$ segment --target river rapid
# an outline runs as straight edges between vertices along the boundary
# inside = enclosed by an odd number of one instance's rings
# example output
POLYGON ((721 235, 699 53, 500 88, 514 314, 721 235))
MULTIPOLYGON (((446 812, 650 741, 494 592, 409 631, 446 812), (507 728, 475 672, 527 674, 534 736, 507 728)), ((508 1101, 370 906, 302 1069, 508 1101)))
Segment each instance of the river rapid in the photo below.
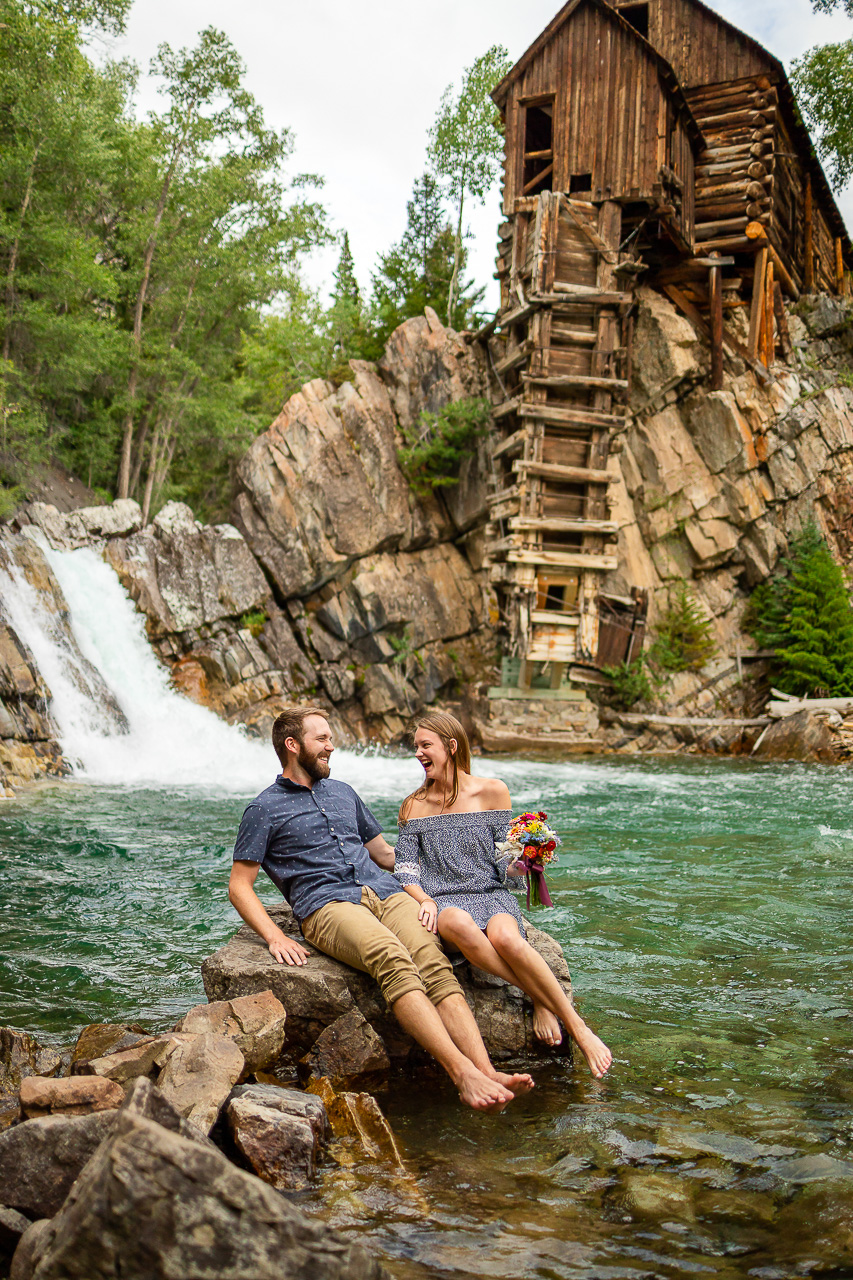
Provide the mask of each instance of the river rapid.
MULTIPOLYGON (((545 763, 505 759, 475 762, 475 771, 501 776, 509 785, 515 807, 543 807, 566 841, 550 881, 555 906, 535 916, 565 947, 581 1012, 613 1049, 615 1064, 605 1081, 593 1081, 583 1065, 531 1064, 538 1088, 497 1117, 462 1110, 451 1087, 437 1077, 400 1075, 381 1099, 404 1151, 409 1177, 393 1175, 381 1165, 323 1170, 317 1188, 297 1198, 305 1207, 366 1244, 400 1280, 436 1276, 607 1278, 853 1276, 853 1038, 851 1034, 850 888, 853 852, 849 772, 839 769, 690 760, 545 763)), ((133 1021, 163 1029, 203 996, 198 967, 238 923, 225 897, 231 847, 244 802, 275 776, 275 757, 254 746, 239 775, 212 762, 207 782, 197 780, 206 737, 196 736, 192 783, 77 779, 41 788, 0 807, 0 1021, 65 1044, 89 1021, 133 1021)), ((332 772, 357 786, 391 835, 397 802, 419 779, 411 759, 337 752, 332 772)))

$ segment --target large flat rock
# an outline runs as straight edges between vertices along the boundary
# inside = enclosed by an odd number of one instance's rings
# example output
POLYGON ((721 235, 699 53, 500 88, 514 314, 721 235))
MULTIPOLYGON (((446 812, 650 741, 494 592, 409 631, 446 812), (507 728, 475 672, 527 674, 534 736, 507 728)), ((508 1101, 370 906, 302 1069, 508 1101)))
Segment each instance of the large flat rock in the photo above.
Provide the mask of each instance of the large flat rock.
MULTIPOLYGON (((260 938, 244 925, 225 946, 204 961, 201 970, 208 1000, 218 1001, 271 990, 287 1011, 285 1054, 292 1063, 304 1056, 328 1025, 357 1009, 381 1039, 392 1063, 406 1059, 417 1046, 399 1027, 373 979, 317 951, 303 940, 292 913, 286 905, 271 908, 270 914, 284 932, 299 939, 312 955, 305 967, 277 964, 260 938)), ((554 1052, 543 1047, 533 1034, 532 1003, 517 989, 461 960, 455 970, 491 1054, 496 1059, 554 1052)), ((541 953, 570 995, 570 976, 560 945, 549 935, 529 925, 528 940, 541 953)), ((564 1053, 571 1043, 566 1036, 564 1053)))

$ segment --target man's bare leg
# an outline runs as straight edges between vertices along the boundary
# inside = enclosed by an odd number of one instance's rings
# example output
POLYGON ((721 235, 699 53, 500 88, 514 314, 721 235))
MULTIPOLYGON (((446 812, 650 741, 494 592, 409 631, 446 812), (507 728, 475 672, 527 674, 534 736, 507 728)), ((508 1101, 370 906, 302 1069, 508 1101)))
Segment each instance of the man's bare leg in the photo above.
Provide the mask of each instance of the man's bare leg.
MULTIPOLYGON (((488 1074, 466 1056, 454 1042, 438 1012, 424 993, 416 990, 403 995, 394 1002, 392 1010, 400 1024, 443 1068, 453 1081, 463 1102, 474 1109, 485 1111, 501 1111, 513 1098, 513 1091, 499 1082, 489 1063, 490 1070, 488 1074)), ((453 996, 442 1002, 442 1007, 452 1000, 458 999, 465 1003, 462 996, 453 996)))
POLYGON ((490 1060, 475 1019, 463 995, 455 993, 445 998, 437 1007, 438 1014, 453 1043, 483 1074, 501 1084, 515 1095, 529 1092, 534 1086, 534 1081, 529 1074, 508 1074, 497 1071, 490 1060))

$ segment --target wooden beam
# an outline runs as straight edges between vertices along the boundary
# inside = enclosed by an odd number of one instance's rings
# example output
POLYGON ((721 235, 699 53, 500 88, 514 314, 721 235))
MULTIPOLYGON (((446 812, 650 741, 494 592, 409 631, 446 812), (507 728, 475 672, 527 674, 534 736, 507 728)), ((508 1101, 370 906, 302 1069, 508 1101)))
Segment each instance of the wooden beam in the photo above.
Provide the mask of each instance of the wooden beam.
POLYGON ((514 432, 494 447, 492 451, 493 460, 509 454, 522 447, 528 432, 527 426, 525 426, 514 432))
POLYGON ((805 180, 804 203, 804 274, 803 279, 805 293, 810 294, 814 292, 814 259, 813 236, 813 201, 811 181, 811 175, 807 173, 805 180))
POLYGON ((575 299, 593 304, 604 305, 632 304, 634 300, 631 293, 612 291, 603 291, 594 286, 555 282, 553 289, 554 293, 561 295, 561 300, 575 299))
POLYGON ((611 391, 627 390, 628 382, 623 379, 570 374, 556 375, 527 374, 521 374, 522 382, 548 387, 585 388, 611 391))
POLYGON ((786 312, 782 295, 781 287, 778 281, 774 281, 774 311, 783 357, 787 358, 791 353, 792 347, 786 312))
POLYGON ((765 277, 764 306, 764 312, 762 328, 762 363, 769 369, 775 355, 773 291, 774 271, 772 260, 767 265, 765 277))
MULTIPOLYGON (((665 285, 664 291, 694 325, 707 338, 711 337, 709 328, 703 316, 675 286, 665 285)), ((772 381, 763 365, 751 358, 747 349, 723 326, 723 345, 750 365, 757 374, 766 381, 772 381)))
POLYGON ((709 269, 710 334, 711 344, 711 390, 721 390, 723 386, 723 346, 722 267, 716 264, 709 269))
POLYGON ((844 276, 842 240, 837 236, 834 240, 835 270, 835 286, 837 294, 842 295, 844 287, 844 276))
POLYGON ((764 283, 768 257, 767 245, 762 245, 755 257, 755 261, 748 342, 748 349, 751 359, 755 360, 758 356, 761 328, 762 302, 764 295, 764 283))
POLYGON ((531 610, 530 619, 532 624, 536 624, 577 628, 580 624, 579 615, 562 613, 556 610, 531 610))
POLYGON ((519 396, 503 402, 492 409, 492 416, 496 419, 500 419, 513 413, 517 413, 521 405, 521 397, 519 396))
POLYGON ((519 549, 507 552, 507 562, 530 565, 540 565, 544 567, 570 567, 602 571, 606 572, 617 569, 619 565, 618 557, 609 555, 578 552, 563 552, 519 549))
POLYGON ((564 483, 584 483, 609 485, 617 478, 606 470, 519 460, 515 460, 512 470, 564 483))
POLYGON ((532 418, 548 423, 564 425, 590 425, 609 426, 624 425, 626 417, 618 415, 606 415, 600 411, 598 415, 598 420, 594 421, 585 416, 599 411, 587 410, 581 407, 551 405, 522 402, 517 409, 518 415, 523 418, 532 418), (609 418, 609 422, 601 421, 605 416, 609 418))
POLYGON ((560 532, 570 532, 614 534, 618 533, 618 524, 614 521, 602 520, 570 519, 558 517, 538 517, 516 516, 509 520, 510 528, 516 530, 534 530, 560 532))
POLYGON ((527 340, 514 350, 506 355, 494 365, 495 374, 501 375, 518 366, 528 359, 534 349, 531 341, 527 340))
POLYGON ((747 235, 751 241, 767 248, 770 260, 774 267, 776 275, 787 291, 797 301, 801 294, 777 250, 769 238, 767 230, 761 223, 751 222, 747 228, 747 235))

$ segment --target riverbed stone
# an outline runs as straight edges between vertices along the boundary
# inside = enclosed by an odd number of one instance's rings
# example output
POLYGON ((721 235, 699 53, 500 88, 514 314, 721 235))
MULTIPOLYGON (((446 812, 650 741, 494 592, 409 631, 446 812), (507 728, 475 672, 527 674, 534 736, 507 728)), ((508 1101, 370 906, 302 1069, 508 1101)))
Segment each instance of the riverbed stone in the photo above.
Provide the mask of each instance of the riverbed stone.
POLYGON ((175 1029, 186 1034, 214 1033, 232 1040, 244 1055, 246 1073, 267 1070, 274 1065, 284 1047, 286 1015, 284 1007, 270 990, 226 1001, 220 1001, 194 1007, 180 1020, 175 1029))
POLYGON ((391 1064, 383 1042, 356 1007, 337 1019, 320 1034, 308 1053, 300 1061, 300 1074, 308 1079, 325 1077, 331 1080, 335 1088, 350 1089, 370 1084, 376 1085, 386 1076, 391 1064))
POLYGON ((22 1081, 19 1093, 21 1111, 26 1118, 49 1114, 82 1115, 119 1108, 124 1099, 124 1090, 115 1081, 97 1076, 80 1076, 52 1079, 30 1076, 22 1081))
POLYGON ((138 1025, 96 1023, 87 1025, 81 1030, 72 1052, 72 1064, 102 1057, 129 1048, 143 1040, 151 1040, 151 1033, 138 1025))
POLYGON ((102 1076, 125 1086, 140 1076, 152 1076, 162 1069, 170 1055, 184 1039, 179 1033, 143 1038, 126 1048, 89 1060, 77 1060, 72 1069, 74 1074, 102 1076))
POLYGON ((121 1110, 123 1114, 131 1114, 154 1122, 188 1140, 198 1142, 211 1148, 217 1149, 211 1139, 201 1132, 199 1128, 183 1118, 152 1081, 145 1077, 141 1077, 132 1082, 125 1095, 121 1110))
POLYGON ((660 1219, 693 1220, 695 1216, 691 1189, 685 1181, 672 1174, 642 1170, 624 1170, 620 1171, 618 1199, 628 1211, 639 1216, 660 1219))
POLYGON ((355 1165, 366 1159, 376 1159, 388 1162, 400 1169, 405 1167, 392 1129, 375 1098, 367 1092, 337 1091, 327 1077, 310 1082, 309 1091, 322 1100, 335 1141, 332 1150, 335 1160, 341 1165, 355 1165))
MULTIPOLYGON (((202 963, 205 990, 210 1000, 225 1000, 270 989, 287 1010, 287 1043, 284 1056, 294 1064, 310 1050, 324 1029, 356 1008, 381 1040, 392 1065, 405 1061, 416 1048, 412 1040, 402 1031, 372 978, 312 948, 303 938, 288 905, 273 906, 269 913, 283 931, 301 942, 311 954, 305 966, 278 965, 261 939, 245 924, 224 947, 202 963)), ((533 1034, 532 1004, 516 988, 463 962, 454 969, 472 1009, 490 1054, 503 1060, 520 1054, 553 1055, 556 1051, 543 1047, 533 1034)), ((532 946, 541 952, 570 996, 571 992, 569 972, 557 941, 531 925, 527 933, 532 946)), ((566 1036, 560 1053, 571 1055, 570 1039, 566 1036)))
POLYGON ((236 1044, 225 1036, 208 1032, 187 1039, 176 1047, 169 1057, 157 1081, 158 1088, 179 1114, 204 1134, 209 1134, 230 1091, 243 1074, 245 1063, 244 1056, 236 1044))
POLYGON ((84 1170, 67 1201, 36 1244, 31 1275, 20 1280, 115 1280, 115 1276, 158 1276, 178 1280, 188 1277, 214 1277, 218 1280, 279 1280, 283 1276, 316 1276, 328 1280, 385 1280, 387 1272, 361 1249, 321 1223, 312 1221, 262 1180, 231 1165, 225 1157, 139 1116, 121 1113, 110 1136, 84 1170))
POLYGON ((82 1116, 52 1115, 26 1120, 0 1134, 0 1202, 33 1218, 51 1216, 58 1211, 75 1179, 115 1122, 116 1111, 102 1111, 82 1116))
POLYGON ((30 1035, 10 1027, 0 1027, 0 1133, 20 1117, 19 1092, 22 1081, 31 1076, 52 1077, 60 1071, 62 1066, 61 1054, 55 1049, 41 1045, 30 1035))
POLYGON ((16 1210, 0 1204, 0 1274, 6 1274, 13 1255, 17 1248, 21 1238, 31 1224, 31 1220, 16 1210))

